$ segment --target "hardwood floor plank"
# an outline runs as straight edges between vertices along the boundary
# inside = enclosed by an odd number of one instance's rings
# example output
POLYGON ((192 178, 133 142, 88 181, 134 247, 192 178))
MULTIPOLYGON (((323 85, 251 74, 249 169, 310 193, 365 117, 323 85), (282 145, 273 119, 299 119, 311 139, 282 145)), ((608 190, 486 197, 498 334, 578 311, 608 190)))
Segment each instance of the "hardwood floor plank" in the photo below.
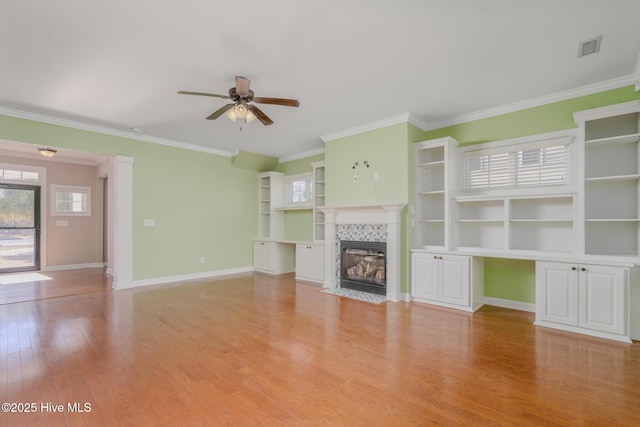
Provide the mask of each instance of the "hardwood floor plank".
POLYGON ((295 281, 292 275, 271 276, 252 274, 114 292, 105 288, 103 271, 83 272, 78 279, 64 274, 53 280, 70 280, 69 290, 83 289, 75 295, 0 305, 0 393, 1 401, 64 404, 63 413, 1 413, 0 425, 50 425, 265 426, 300 425, 462 425, 519 426, 640 425, 640 342, 631 345, 533 326, 533 314, 488 306, 473 314, 408 302, 375 305, 321 293, 318 286, 295 281), (91 412, 73 413, 66 409, 72 403, 89 403, 91 412))

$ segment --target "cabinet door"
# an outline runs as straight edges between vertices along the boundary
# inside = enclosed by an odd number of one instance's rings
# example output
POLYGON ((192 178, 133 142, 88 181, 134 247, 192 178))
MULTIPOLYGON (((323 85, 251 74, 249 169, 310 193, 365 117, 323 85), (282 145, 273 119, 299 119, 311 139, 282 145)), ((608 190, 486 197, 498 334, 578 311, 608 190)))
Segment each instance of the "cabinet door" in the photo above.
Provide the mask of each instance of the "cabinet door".
POLYGON ((571 264, 550 262, 538 262, 536 274, 536 315, 538 319, 562 324, 578 326, 578 276, 577 267, 571 264))
POLYGON ((581 327, 606 332, 621 334, 625 334, 626 300, 626 269, 622 268, 602 266, 586 265, 580 267, 579 297, 580 305, 579 322, 581 327))
POLYGON ((315 281, 322 281, 324 278, 324 246, 308 244, 296 244, 296 277, 303 279, 307 279, 315 281))
POLYGON ((254 244, 254 268, 258 270, 270 272, 274 271, 274 242, 265 242, 255 241, 254 244))
POLYGON ((440 262, 439 299, 443 302, 464 306, 470 306, 470 258, 466 256, 448 255, 444 255, 438 258, 440 262))
POLYGON ((308 245, 307 254, 306 271, 309 278, 321 281, 324 279, 324 246, 318 245, 308 245))
POLYGON ((437 255, 422 253, 414 253, 412 256, 412 297, 437 301, 438 299, 438 266, 439 262, 437 255))

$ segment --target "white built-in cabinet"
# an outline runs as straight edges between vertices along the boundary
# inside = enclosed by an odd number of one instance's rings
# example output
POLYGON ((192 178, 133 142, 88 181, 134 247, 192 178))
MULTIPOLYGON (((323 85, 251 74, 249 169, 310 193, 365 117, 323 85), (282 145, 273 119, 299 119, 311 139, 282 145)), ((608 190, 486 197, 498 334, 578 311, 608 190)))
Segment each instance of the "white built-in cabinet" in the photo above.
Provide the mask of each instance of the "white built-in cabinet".
POLYGON ((472 274, 469 280, 464 266, 470 265, 473 272, 476 260, 486 256, 536 260, 536 324, 549 327, 623 341, 640 338, 640 284, 637 279, 640 260, 640 102, 634 101, 575 113, 577 129, 530 136, 490 144, 460 147, 451 137, 416 143, 414 148, 416 185, 414 221, 416 246, 411 255, 411 296, 416 301, 471 310, 482 304, 483 295, 475 293, 479 288, 472 274), (561 174, 564 179, 545 185, 538 183, 521 186, 517 180, 531 160, 543 174, 553 161, 538 147, 565 147, 567 168, 561 174), (514 179, 518 185, 488 186, 484 190, 484 169, 506 151, 515 153, 513 170, 487 178, 514 179))
POLYGON ((314 201, 313 206, 313 241, 325 241, 325 224, 324 213, 319 208, 325 206, 325 169, 324 162, 312 162, 313 174, 314 195, 313 198, 314 201))
POLYGON ((623 341, 630 342, 630 269, 625 267, 559 262, 536 262, 536 325, 546 326, 559 329, 623 341))
POLYGON ((277 275, 295 271, 294 245, 280 242, 255 240, 253 249, 254 261, 254 269, 260 272, 277 275))
MULTIPOLYGON (((288 208, 297 209, 294 207, 286 206, 283 202, 285 191, 284 187, 287 176, 278 172, 265 172, 258 175, 259 237, 254 243, 253 251, 254 257, 254 270, 265 273, 274 274, 281 274, 295 271, 298 279, 322 283, 324 278, 324 246, 322 242, 324 238, 324 215, 318 208, 324 206, 325 183, 324 162, 313 162, 313 242, 298 242, 284 239, 284 231, 285 213, 288 208)), ((303 208, 309 209, 309 205, 303 208)))
POLYGON ((324 279, 324 244, 296 243, 296 258, 295 263, 296 279, 304 280, 318 283, 322 283, 324 279))
POLYGON ((475 311, 482 305, 483 285, 483 258, 467 256, 418 251, 412 251, 412 296, 415 301, 468 311, 475 311))

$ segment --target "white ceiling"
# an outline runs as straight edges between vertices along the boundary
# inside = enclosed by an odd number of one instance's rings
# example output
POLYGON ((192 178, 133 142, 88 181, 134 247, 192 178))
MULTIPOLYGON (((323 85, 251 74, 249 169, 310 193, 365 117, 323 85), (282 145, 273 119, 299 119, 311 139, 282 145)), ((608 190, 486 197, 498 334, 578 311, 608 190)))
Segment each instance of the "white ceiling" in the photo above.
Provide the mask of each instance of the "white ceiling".
POLYGON ((608 81, 633 77, 640 47, 640 0, 349 0, 299 1, 293 0, 228 2, 205 0, 31 0, 4 0, 0 20, 0 107, 105 127, 124 133, 138 127, 138 135, 231 152, 243 150, 280 157, 287 157, 323 149, 322 136, 408 113, 414 119, 428 126, 464 115, 608 81), (226 94, 237 74, 249 78, 256 96, 299 99, 300 108, 261 104, 260 108, 276 122, 267 128, 257 121, 241 126, 223 116, 212 122, 204 118, 229 101, 217 98, 177 95, 178 90, 226 94), (578 59, 578 43, 602 34, 601 52, 578 59))

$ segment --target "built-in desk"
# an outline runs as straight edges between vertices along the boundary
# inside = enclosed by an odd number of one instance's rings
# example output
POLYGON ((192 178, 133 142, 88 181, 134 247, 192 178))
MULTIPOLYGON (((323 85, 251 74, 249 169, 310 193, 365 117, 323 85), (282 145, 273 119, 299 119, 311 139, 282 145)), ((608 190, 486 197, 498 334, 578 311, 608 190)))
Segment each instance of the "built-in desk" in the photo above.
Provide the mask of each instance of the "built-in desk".
POLYGON ((254 270, 264 273, 276 275, 296 271, 296 280, 304 280, 318 283, 322 283, 324 279, 324 243, 293 240, 265 239, 254 240, 254 270))

